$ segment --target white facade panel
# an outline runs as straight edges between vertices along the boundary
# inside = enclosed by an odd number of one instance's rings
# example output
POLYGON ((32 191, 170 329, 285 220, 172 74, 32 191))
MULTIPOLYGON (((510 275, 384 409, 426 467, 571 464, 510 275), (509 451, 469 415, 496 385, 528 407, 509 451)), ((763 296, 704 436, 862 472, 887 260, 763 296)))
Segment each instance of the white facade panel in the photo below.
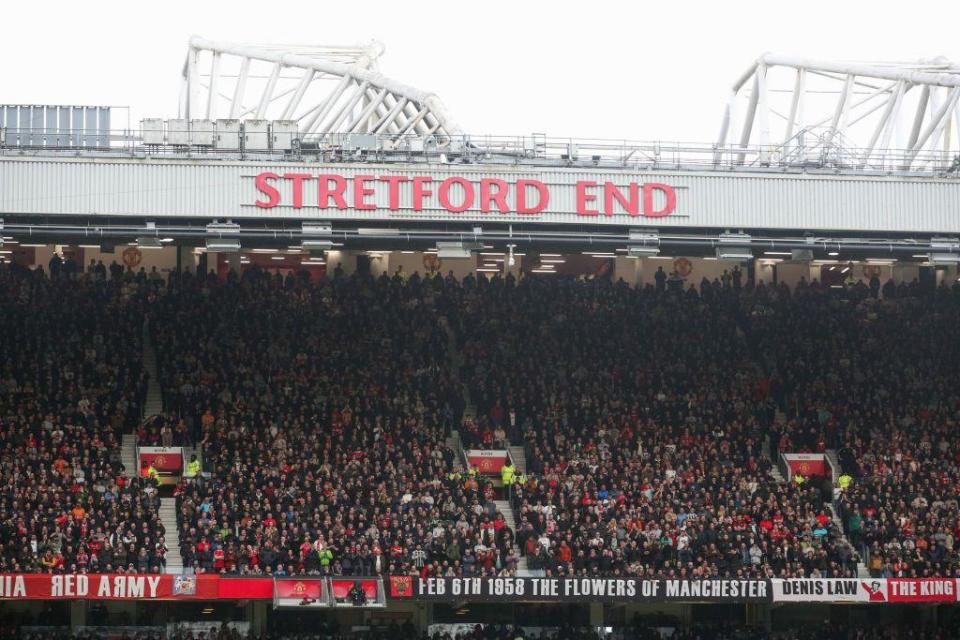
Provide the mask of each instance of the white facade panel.
MULTIPOLYGON (((325 219, 539 223, 646 226, 662 229, 687 227, 884 232, 960 233, 960 181, 953 179, 926 179, 891 177, 853 177, 805 174, 732 174, 728 172, 674 172, 646 173, 486 166, 335 164, 221 162, 177 160, 0 157, 0 218, 4 214, 325 219), (632 184, 662 183, 671 187, 676 195, 676 211, 664 217, 630 216, 617 207, 615 215, 580 215, 578 205, 577 182, 613 183, 626 195, 632 184), (518 180, 539 180, 549 192, 549 204, 540 214, 516 214, 518 180), (512 212, 480 211, 479 187, 484 180, 507 181, 506 200, 512 212), (345 183, 344 208, 318 208, 317 190, 320 174, 341 178, 345 183), (475 192, 471 208, 457 213, 440 206, 441 183, 449 177, 464 181, 447 185, 448 204, 460 205, 465 198, 464 182, 475 192), (265 172, 279 176, 268 183, 278 191, 279 201, 273 208, 258 207, 255 202, 269 200, 268 194, 257 189, 256 176, 265 172), (355 176, 373 176, 364 184, 374 192, 360 201, 375 206, 365 211, 355 208, 355 176), (421 211, 413 210, 413 177, 433 178, 425 187, 433 193, 423 198, 421 211), (294 180, 284 174, 302 174, 303 197, 300 209, 294 206, 294 180), (408 179, 398 187, 398 206, 391 207, 389 175, 408 179)), ((587 205, 604 209, 603 189, 580 186, 597 197, 587 205)), ((663 206, 664 194, 653 191, 655 210, 663 206)), ((536 191, 528 187, 528 204, 536 191)))

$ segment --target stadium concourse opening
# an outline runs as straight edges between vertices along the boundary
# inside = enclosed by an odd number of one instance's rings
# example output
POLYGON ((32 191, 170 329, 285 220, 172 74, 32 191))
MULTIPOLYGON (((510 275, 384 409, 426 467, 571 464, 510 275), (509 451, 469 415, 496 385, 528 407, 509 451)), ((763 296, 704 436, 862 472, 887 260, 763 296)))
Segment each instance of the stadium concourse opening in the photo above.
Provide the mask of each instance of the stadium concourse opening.
POLYGON ((380 46, 284 49, 192 39, 189 44, 178 113, 118 129, 109 106, 0 105, 0 632, 0 639, 79 637, 217 638, 637 638, 957 638, 960 549, 958 416, 960 412, 960 159, 960 74, 950 62, 847 64, 762 55, 734 85, 716 142, 680 144, 467 135, 437 97, 379 73, 380 46), (775 89, 781 71, 794 89, 775 89), (787 114, 781 131, 768 116, 787 114))

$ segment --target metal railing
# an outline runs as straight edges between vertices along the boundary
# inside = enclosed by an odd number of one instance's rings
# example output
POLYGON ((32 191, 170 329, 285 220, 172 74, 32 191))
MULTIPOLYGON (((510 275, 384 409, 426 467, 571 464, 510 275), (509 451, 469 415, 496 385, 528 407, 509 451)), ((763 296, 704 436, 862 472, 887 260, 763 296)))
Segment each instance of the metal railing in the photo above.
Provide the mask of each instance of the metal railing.
POLYGON ((843 140, 813 134, 799 135, 780 145, 749 145, 550 137, 540 134, 524 136, 467 135, 457 136, 429 136, 355 133, 306 134, 260 129, 254 132, 205 130, 147 132, 131 129, 92 133, 81 130, 8 129, 0 129, 0 155, 29 155, 114 156, 203 159, 344 162, 420 162, 646 170, 820 171, 848 174, 929 175, 960 179, 960 150, 915 152, 907 149, 860 149, 843 140))

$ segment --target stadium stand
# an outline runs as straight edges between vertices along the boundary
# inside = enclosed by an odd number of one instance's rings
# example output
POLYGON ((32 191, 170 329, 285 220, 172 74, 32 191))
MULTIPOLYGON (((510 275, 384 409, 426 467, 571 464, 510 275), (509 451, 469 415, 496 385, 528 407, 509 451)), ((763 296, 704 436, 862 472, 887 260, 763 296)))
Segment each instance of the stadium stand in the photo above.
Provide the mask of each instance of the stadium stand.
POLYGON ((750 314, 751 331, 774 373, 774 392, 788 419, 774 436, 806 451, 839 448, 842 468, 854 481, 841 492, 836 504, 849 540, 858 548, 874 577, 956 576, 957 521, 958 453, 954 438, 960 397, 951 381, 957 378, 959 345, 950 337, 960 318, 960 297, 955 289, 942 288, 921 297, 915 288, 887 289, 889 296, 880 301, 861 288, 846 299, 801 287, 792 297, 786 294, 750 314))
POLYGON ((119 468, 119 435, 136 429, 141 444, 200 444, 206 473, 176 486, 182 556, 196 571, 287 574, 510 575, 525 555, 530 568, 552 575, 831 577, 855 575, 861 558, 875 577, 956 576, 957 453, 950 438, 959 402, 948 381, 956 377, 958 344, 944 338, 958 322, 957 291, 863 286, 838 291, 804 283, 795 290, 715 281, 674 293, 595 280, 396 278, 283 279, 254 270, 225 282, 183 274, 164 282, 141 273, 71 273, 58 266, 54 274, 4 268, 0 286, 17 311, 3 316, 3 338, 3 568, 8 571, 161 570, 164 546, 155 488, 119 468), (508 490, 518 522, 514 533, 493 502, 502 490, 463 469, 448 437, 457 426, 468 443, 487 431, 526 450, 527 469, 508 490), (854 480, 832 500, 844 530, 833 523, 830 488, 778 478, 771 456, 786 448, 802 452, 839 448, 842 467, 854 480), (170 414, 144 423, 140 417, 146 385, 139 328, 149 315, 170 414), (454 371, 440 317, 450 322, 464 358, 463 371, 454 371), (477 409, 476 422, 462 422, 458 376, 463 375, 477 409))
POLYGON ((167 397, 201 440, 206 477, 176 487, 184 564, 198 570, 247 573, 375 575, 413 571, 451 575, 478 575, 511 571, 516 562, 512 534, 490 498, 489 488, 458 473, 445 439, 458 420, 456 393, 446 349, 447 337, 434 318, 447 303, 444 280, 339 278, 316 283, 249 270, 241 281, 182 278, 157 305, 155 332, 167 397))
POLYGON ((519 513, 518 538, 533 567, 542 567, 552 574, 611 574, 615 575, 837 577, 856 573, 856 556, 828 515, 820 486, 777 482, 762 445, 776 415, 767 378, 752 356, 743 305, 771 297, 767 289, 708 283, 673 294, 652 287, 633 289, 603 281, 581 282, 528 279, 517 285, 504 280, 482 283, 465 295, 463 312, 468 376, 482 422, 498 423, 513 415, 508 431, 525 445, 530 479, 514 488, 514 504, 519 513))
POLYGON ((0 570, 5 572, 160 571, 164 562, 164 530, 156 515, 156 489, 119 464, 120 434, 133 429, 140 420, 147 380, 141 365, 141 328, 148 283, 132 278, 81 275, 68 265, 52 264, 50 271, 0 268, 0 294, 6 305, 0 320, 0 484, 3 488, 0 498, 0 570))

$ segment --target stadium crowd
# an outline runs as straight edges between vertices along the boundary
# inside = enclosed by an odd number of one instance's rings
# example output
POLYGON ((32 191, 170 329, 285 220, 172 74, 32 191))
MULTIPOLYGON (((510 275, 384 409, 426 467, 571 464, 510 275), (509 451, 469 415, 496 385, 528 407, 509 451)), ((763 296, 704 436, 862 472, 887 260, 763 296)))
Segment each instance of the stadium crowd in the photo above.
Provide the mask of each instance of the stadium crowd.
POLYGON ((225 281, 184 277, 158 302, 153 327, 167 394, 201 438, 205 479, 176 487, 184 563, 199 570, 247 573, 368 575, 417 571, 448 575, 487 575, 513 571, 517 558, 512 534, 492 501, 492 489, 475 476, 460 477, 445 439, 458 420, 460 403, 447 351, 448 336, 438 321, 437 310, 445 304, 445 281, 341 278, 312 283, 301 278, 281 278, 250 270, 242 279, 225 281))
POLYGON ((142 367, 141 333, 146 283, 131 279, 82 274, 55 266, 52 271, 0 268, 0 296, 5 302, 0 321, 0 572, 160 571, 165 561, 164 530, 156 515, 156 488, 127 478, 119 461, 120 435, 137 427, 148 381, 142 367))
POLYGON ((675 295, 652 288, 638 289, 602 280, 587 282, 528 279, 516 284, 506 280, 482 282, 464 294, 462 320, 469 382, 482 424, 507 429, 523 440, 530 477, 512 488, 520 542, 533 567, 558 575, 604 573, 617 575, 837 577, 856 573, 856 555, 833 522, 819 485, 777 482, 762 449, 777 413, 768 378, 754 360, 746 333, 745 300, 770 298, 764 286, 749 290, 710 284, 675 295))
POLYGON ((120 434, 135 431, 144 444, 196 444, 203 454, 203 476, 183 479, 175 488, 183 563, 194 570, 252 574, 418 574, 441 576, 511 574, 521 561, 550 575, 765 576, 854 576, 861 558, 876 576, 957 575, 959 460, 952 434, 960 402, 954 389, 960 345, 949 337, 960 316, 960 295, 956 290, 861 286, 839 292, 803 282, 793 290, 727 278, 688 289, 560 279, 338 276, 318 280, 251 269, 225 280, 186 273, 161 278, 93 266, 87 273, 0 268, 0 292, 14 311, 0 318, 0 414, 2 570, 9 571, 159 571, 166 551, 153 483, 123 474, 118 458, 120 434), (505 487, 460 465, 448 439, 454 429, 472 446, 523 444, 528 468, 505 487), (821 451, 838 448, 846 481, 835 498, 820 482, 777 478, 771 461, 779 451, 821 451), (149 319, 168 414, 141 421, 147 375, 142 368, 141 327, 149 319), (516 532, 494 503, 506 493, 512 502, 516 532), (465 421, 461 378, 477 415, 465 421))
POLYGON ((955 442, 960 395, 955 385, 960 345, 951 335, 960 320, 960 295, 943 287, 924 297, 906 296, 882 301, 866 295, 852 302, 803 290, 754 310, 750 330, 776 379, 776 392, 788 418, 776 438, 798 450, 839 449, 842 472, 852 481, 840 494, 836 505, 849 539, 862 553, 874 577, 956 576, 958 567, 955 543, 960 530, 957 496, 960 485, 960 451, 955 442))

